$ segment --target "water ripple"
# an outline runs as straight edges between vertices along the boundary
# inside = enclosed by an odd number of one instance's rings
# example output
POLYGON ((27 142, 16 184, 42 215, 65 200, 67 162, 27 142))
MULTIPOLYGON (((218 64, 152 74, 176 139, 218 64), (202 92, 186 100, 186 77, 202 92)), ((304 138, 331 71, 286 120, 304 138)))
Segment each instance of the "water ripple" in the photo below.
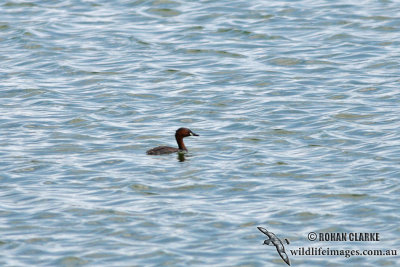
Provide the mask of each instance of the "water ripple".
MULTIPOLYGON (((141 266, 258 266, 283 264, 274 250, 261 245, 263 238, 255 227, 262 226, 291 241, 288 247, 327 246, 338 247, 337 243, 311 243, 306 240, 307 232, 379 232, 383 238, 379 244, 339 244, 352 249, 393 249, 399 246, 398 208, 399 198, 399 100, 398 7, 394 1, 331 2, 327 1, 206 1, 192 2, 180 0, 122 1, 12 1, 0 3, 0 60, 0 105, 1 183, 0 196, 1 266, 122 266, 126 265, 141 266), (175 146, 174 131, 182 125, 201 135, 184 139, 190 151, 183 157, 176 155, 151 157, 144 154, 147 149, 160 145, 175 146)), ((395 257, 289 257, 295 266, 325 265, 398 266, 400 261, 395 257)))

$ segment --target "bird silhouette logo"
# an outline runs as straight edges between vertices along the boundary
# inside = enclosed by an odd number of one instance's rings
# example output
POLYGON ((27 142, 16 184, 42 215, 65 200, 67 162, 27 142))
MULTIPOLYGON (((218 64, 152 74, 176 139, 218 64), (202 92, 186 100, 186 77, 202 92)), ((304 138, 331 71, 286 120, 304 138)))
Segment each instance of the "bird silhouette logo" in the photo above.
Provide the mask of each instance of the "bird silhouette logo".
MULTIPOLYGON (((275 246, 278 253, 284 262, 288 264, 290 267, 290 261, 288 256, 286 253, 285 248, 281 240, 273 233, 266 230, 265 228, 261 227, 257 227, 259 231, 260 231, 269 237, 268 238, 268 239, 264 241, 264 243, 262 244, 268 245, 275 246)), ((289 240, 287 239, 285 239, 286 243, 289 244, 289 240)))

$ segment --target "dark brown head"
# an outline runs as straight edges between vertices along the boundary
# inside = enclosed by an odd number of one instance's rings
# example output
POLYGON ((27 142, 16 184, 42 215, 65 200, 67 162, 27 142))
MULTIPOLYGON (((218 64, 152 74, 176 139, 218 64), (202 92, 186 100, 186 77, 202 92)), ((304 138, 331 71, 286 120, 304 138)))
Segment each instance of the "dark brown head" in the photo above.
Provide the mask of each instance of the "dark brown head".
POLYGON ((178 138, 183 138, 189 136, 198 136, 200 135, 196 134, 189 129, 187 128, 178 128, 180 129, 176 130, 175 136, 178 140, 178 138))

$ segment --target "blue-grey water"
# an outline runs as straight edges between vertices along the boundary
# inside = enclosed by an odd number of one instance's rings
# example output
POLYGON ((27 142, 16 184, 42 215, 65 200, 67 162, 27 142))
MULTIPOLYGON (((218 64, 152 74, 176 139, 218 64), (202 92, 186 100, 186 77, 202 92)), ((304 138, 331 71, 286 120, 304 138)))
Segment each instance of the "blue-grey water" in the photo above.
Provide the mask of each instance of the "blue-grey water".
POLYGON ((398 1, 382 0, 253 1, 109 0, 4 0, 0 5, 0 266, 286 266, 273 246, 261 245, 267 237, 256 229, 260 226, 291 242, 286 247, 292 266, 400 266, 400 256, 292 256, 289 249, 313 247, 337 249, 400 249, 400 6, 398 1), (201 136, 184 139, 189 151, 182 159, 178 155, 148 156, 146 150, 159 145, 175 146, 174 133, 178 127, 188 127, 201 136), (312 242, 307 239, 308 232, 379 233, 381 240, 374 242, 312 242))

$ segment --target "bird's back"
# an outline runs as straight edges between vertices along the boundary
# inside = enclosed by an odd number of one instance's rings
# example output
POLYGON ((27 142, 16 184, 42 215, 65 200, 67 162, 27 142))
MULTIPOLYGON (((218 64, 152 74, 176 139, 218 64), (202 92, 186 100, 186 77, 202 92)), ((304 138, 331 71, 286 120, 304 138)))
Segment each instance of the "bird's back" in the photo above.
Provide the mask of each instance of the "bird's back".
POLYGON ((174 153, 179 151, 179 149, 177 148, 166 146, 161 146, 150 149, 146 153, 149 155, 156 155, 167 154, 174 153))

